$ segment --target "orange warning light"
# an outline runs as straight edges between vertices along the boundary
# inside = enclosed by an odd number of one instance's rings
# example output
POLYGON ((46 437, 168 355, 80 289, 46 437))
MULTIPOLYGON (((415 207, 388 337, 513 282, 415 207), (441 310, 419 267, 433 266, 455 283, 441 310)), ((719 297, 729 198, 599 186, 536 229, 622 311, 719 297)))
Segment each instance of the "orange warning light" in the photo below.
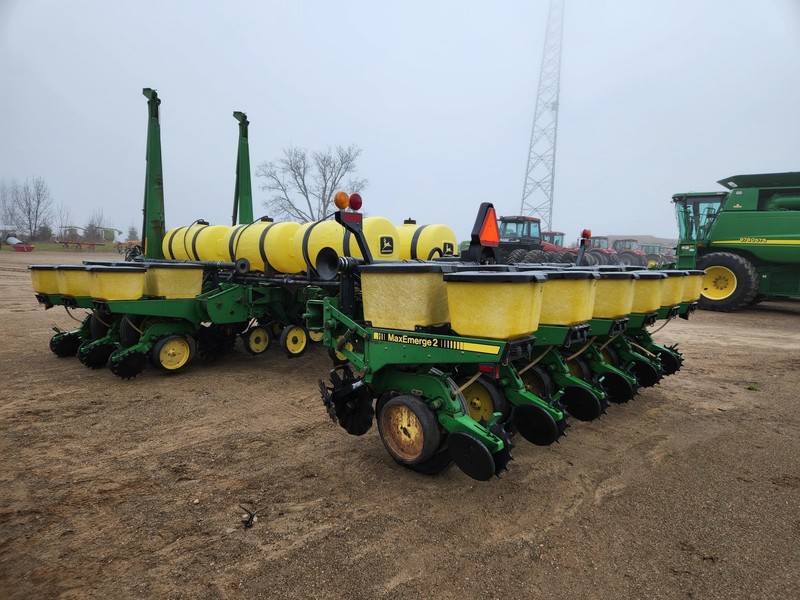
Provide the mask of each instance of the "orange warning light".
POLYGON ((337 208, 343 210, 348 207, 350 202, 350 198, 348 194, 344 191, 340 191, 335 194, 334 198, 334 202, 337 208))
POLYGON ((581 237, 584 238, 588 239, 591 238, 592 234, 590 229, 584 229, 581 234, 581 237))

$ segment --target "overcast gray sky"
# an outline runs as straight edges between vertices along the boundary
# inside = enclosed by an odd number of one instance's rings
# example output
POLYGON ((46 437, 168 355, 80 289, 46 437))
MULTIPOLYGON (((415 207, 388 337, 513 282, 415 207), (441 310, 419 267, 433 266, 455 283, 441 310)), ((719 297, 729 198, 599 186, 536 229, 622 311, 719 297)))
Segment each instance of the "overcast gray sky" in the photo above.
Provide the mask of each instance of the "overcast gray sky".
MULTIPOLYGON (((363 209, 399 223, 405 218, 451 225, 462 240, 468 235, 479 202, 492 201, 502 215, 519 213, 549 0, 494 2, 449 1, 401 2, 351 1, 255 2, 0 0, 0 178, 45 177, 56 201, 70 205, 75 224, 83 224, 100 207, 113 227, 141 226, 147 112, 142 87, 155 87, 160 94, 167 227, 187 224, 198 218, 229 225, 238 127, 230 113, 241 109, 249 115, 252 164, 275 158, 290 144, 313 150, 353 142, 364 148, 358 174, 369 179, 363 209)), ((800 0, 566 0, 553 225, 573 237, 586 225, 598 234, 632 233, 677 236, 670 198, 674 192, 719 189, 715 181, 732 174, 800 170, 800 0)), ((256 215, 263 214, 264 193, 256 190, 256 215)))

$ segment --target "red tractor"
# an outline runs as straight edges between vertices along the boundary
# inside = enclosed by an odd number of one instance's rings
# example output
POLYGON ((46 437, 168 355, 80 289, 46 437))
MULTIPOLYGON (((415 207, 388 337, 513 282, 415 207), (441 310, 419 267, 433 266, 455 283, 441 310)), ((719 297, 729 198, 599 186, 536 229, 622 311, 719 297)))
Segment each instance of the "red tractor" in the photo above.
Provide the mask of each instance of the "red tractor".
POLYGON ((647 267, 648 265, 647 255, 643 250, 639 248, 638 241, 632 238, 614 240, 613 247, 618 256, 619 264, 647 267))
POLYGON ((619 264, 619 258, 616 251, 610 247, 608 237, 604 236, 594 236, 588 239, 590 247, 586 253, 587 257, 591 256, 591 258, 597 260, 596 264, 603 265, 610 265, 619 264))

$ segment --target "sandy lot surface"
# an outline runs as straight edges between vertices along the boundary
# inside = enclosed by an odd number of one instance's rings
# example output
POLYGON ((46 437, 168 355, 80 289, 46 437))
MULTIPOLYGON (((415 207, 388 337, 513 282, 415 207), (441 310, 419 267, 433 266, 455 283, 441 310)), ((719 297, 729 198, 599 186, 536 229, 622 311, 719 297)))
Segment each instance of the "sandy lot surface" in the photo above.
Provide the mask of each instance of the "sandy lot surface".
POLYGON ((542 449, 518 440, 510 472, 487 483, 473 481, 454 468, 439 477, 424 477, 397 466, 385 452, 374 428, 362 438, 351 437, 326 417, 315 384, 331 367, 320 347, 291 362, 276 348, 257 358, 239 349, 218 363, 195 363, 174 376, 149 368, 133 381, 122 381, 105 370, 89 371, 75 359, 58 359, 47 349, 52 324, 71 329, 72 320, 61 307, 46 311, 33 299, 25 264, 78 262, 90 253, 0 254, 0 598, 606 598, 797 598, 800 584, 800 302, 767 303, 737 314, 698 313, 688 322, 673 322, 655 336, 660 341, 679 344, 687 362, 680 372, 593 423, 575 422, 561 443, 542 449), (257 508, 257 522, 245 529, 239 504, 257 508))

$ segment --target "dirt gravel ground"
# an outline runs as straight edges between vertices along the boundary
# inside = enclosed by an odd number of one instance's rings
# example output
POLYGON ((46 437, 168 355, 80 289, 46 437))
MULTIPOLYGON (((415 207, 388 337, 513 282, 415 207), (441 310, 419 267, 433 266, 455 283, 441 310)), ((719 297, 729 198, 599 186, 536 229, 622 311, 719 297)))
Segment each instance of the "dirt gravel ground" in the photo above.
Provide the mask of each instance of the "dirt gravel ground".
POLYGON ((15 253, 4 250, 0 258, 0 598, 704 598, 797 598, 800 587, 800 402, 800 302, 767 303, 736 314, 697 313, 691 320, 672 323, 655 335, 660 342, 678 343, 686 358, 684 369, 593 423, 574 422, 563 442, 544 449, 518 441, 510 472, 489 482, 474 482, 455 468, 437 477, 425 477, 399 467, 386 454, 374 428, 362 438, 351 437, 326 417, 315 383, 331 368, 320 347, 291 362, 276 348, 257 358, 238 350, 215 364, 196 363, 172 376, 150 368, 133 381, 122 381, 105 370, 89 371, 75 359, 57 359, 47 348, 53 324, 69 329, 73 321, 61 307, 46 311, 33 299, 25 264, 78 262, 89 253, 15 253), (257 508, 257 521, 245 529, 241 505, 257 508))

